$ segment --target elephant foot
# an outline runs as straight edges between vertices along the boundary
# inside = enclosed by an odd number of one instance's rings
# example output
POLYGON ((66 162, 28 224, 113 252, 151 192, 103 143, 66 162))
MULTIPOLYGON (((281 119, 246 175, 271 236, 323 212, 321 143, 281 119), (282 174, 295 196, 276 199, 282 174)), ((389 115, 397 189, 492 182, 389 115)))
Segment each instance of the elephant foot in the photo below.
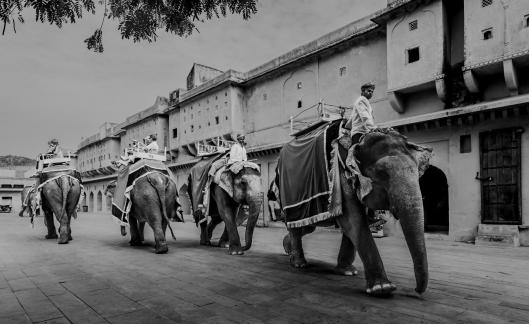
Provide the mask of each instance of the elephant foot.
POLYGON ((290 258, 290 263, 292 267, 299 268, 299 269, 306 268, 308 264, 303 254, 301 253, 292 253, 291 251, 290 258))
POLYGON ((72 241, 73 239, 73 238, 70 234, 68 237, 68 241, 72 241))
POLYGON ((229 242, 227 241, 219 241, 218 246, 218 247, 223 248, 229 248, 229 242))
POLYGON ((396 286, 392 283, 388 281, 375 281, 375 283, 366 289, 366 293, 371 296, 380 297, 390 296, 395 289, 396 291, 396 286))
POLYGON ((144 245, 141 241, 137 240, 131 240, 130 242, 129 240, 129 245, 132 246, 142 246, 144 245))
POLYGON ((242 255, 244 254, 243 250, 241 246, 236 246, 238 247, 230 247, 228 253, 231 255, 242 255))
POLYGON ((200 241, 200 245, 207 246, 212 246, 212 243, 209 241, 200 241))
POLYGON ((288 234, 284 236, 283 241, 283 247, 286 255, 290 255, 292 251, 291 244, 290 235, 288 234))
POLYGON ((164 254, 168 252, 168 248, 167 244, 162 244, 158 245, 155 249, 155 253, 158 254, 164 254))
POLYGON ((61 235, 58 241, 58 244, 67 244, 69 242, 68 237, 69 236, 65 236, 61 235))
POLYGON ((23 211, 21 211, 18 215, 19 217, 23 217, 23 211))
POLYGON ((47 234, 46 236, 45 234, 45 239, 57 239, 58 237, 58 235, 56 234, 47 234))
POLYGON ((358 270, 352 265, 344 266, 339 266, 341 265, 337 266, 336 265, 335 271, 337 274, 347 276, 355 276, 358 274, 358 270))

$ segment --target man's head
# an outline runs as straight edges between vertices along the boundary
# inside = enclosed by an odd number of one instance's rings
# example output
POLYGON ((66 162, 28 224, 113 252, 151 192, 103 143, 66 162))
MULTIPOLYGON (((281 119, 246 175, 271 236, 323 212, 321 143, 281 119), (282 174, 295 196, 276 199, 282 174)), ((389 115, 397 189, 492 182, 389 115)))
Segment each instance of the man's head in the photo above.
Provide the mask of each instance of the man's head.
POLYGON ((59 143, 60 142, 56 139, 52 139, 48 141, 48 146, 51 147, 57 147, 59 143))
POLYGON ((370 82, 366 83, 361 86, 361 92, 362 96, 366 97, 367 99, 371 99, 372 96, 375 89, 375 84, 370 82))
POLYGON ((151 143, 153 141, 157 141, 157 135, 155 134, 151 134, 150 137, 151 143))
POLYGON ((239 142, 240 144, 244 144, 245 142, 245 136, 243 134, 239 134, 236 136, 237 142, 239 142))
POLYGON ((150 136, 146 136, 143 140, 143 143, 147 145, 151 143, 151 138, 150 136))

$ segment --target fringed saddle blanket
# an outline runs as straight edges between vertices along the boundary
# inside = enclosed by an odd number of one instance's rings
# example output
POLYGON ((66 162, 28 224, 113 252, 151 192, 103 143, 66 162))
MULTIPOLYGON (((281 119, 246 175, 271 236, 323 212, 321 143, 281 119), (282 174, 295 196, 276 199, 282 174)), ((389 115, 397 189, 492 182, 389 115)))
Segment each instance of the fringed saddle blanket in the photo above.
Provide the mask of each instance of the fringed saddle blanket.
POLYGON ((333 139, 337 137, 339 122, 326 123, 298 137, 284 145, 280 153, 277 169, 277 175, 279 191, 279 198, 288 228, 302 227, 327 220, 337 216, 341 215, 341 198, 331 194, 342 192, 334 188, 339 181, 337 169, 338 165, 334 163, 332 148, 329 143, 333 139))
POLYGON ((220 154, 204 158, 193 166, 188 177, 187 190, 191 203, 194 219, 197 224, 206 220, 205 215, 200 209, 208 205, 209 197, 207 197, 207 200, 204 205, 205 193, 205 189, 210 178, 209 172, 213 169, 218 169, 221 165, 225 164, 225 158, 220 154))
MULTIPOLYGON (((119 170, 115 191, 112 200, 112 215, 116 218, 118 223, 123 226, 128 224, 128 215, 131 209, 132 205, 130 198, 130 192, 134 187, 135 183, 140 179, 152 173, 161 173, 167 177, 176 184, 175 177, 165 164, 159 161, 151 160, 140 160, 132 165, 124 167, 119 170)), ((177 204, 180 205, 176 195, 177 204)))

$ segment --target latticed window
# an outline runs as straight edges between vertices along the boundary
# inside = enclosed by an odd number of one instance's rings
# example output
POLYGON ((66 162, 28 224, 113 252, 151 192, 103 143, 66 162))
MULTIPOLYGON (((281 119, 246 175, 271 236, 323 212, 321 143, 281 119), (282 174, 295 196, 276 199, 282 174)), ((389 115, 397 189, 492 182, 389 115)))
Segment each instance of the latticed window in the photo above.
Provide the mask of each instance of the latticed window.
POLYGON ((418 22, 419 21, 415 20, 409 23, 409 29, 410 31, 415 30, 418 28, 418 22))
POLYGON ((493 2, 493 0, 482 0, 482 7, 490 6, 493 2))
POLYGON ((488 40, 493 38, 493 35, 492 28, 489 28, 482 31, 483 36, 483 40, 488 40))

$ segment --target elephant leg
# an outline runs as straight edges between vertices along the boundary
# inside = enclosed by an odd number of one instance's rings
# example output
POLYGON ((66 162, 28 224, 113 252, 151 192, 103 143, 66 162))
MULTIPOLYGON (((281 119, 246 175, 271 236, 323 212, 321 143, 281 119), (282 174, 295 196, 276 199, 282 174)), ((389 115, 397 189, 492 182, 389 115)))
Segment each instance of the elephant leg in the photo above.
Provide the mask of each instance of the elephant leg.
POLYGON ((129 215, 129 224, 131 236, 129 243, 132 246, 139 246, 143 245, 141 239, 140 240, 139 226, 141 226, 135 217, 130 214, 129 215))
POLYGON ((224 190, 217 186, 213 186, 213 196, 217 205, 220 215, 225 224, 225 230, 227 231, 229 242, 229 255, 240 255, 244 254, 242 246, 241 246, 239 234, 237 228, 235 216, 236 205, 228 194, 224 192, 224 190))
MULTIPOLYGON (((292 246, 291 241, 292 239, 290 233, 288 233, 284 236, 283 241, 283 247, 286 255, 290 255, 292 251, 292 246)), ((315 226, 306 226, 301 228, 301 236, 303 236, 314 232, 316 228, 315 226)))
MULTIPOLYGON (((145 222, 139 222, 139 226, 138 230, 139 234, 139 238, 140 242, 144 242, 144 234, 145 222)), ((164 232, 165 234, 165 231, 164 232)))
MULTIPOLYGON (((382 296, 391 294, 396 288, 388 279, 379 253, 370 231, 365 212, 365 208, 361 204, 354 193, 350 185, 342 177, 343 203, 343 215, 336 219, 342 229, 345 236, 350 239, 354 247, 358 248, 358 253, 364 265, 367 287, 366 292, 371 295, 382 296)), ((345 254, 343 258, 351 257, 345 254)), ((342 241, 347 247, 348 243, 342 241)))
POLYGON ((167 245, 164 233, 162 229, 162 218, 161 214, 158 214, 158 217, 152 217, 156 215, 156 213, 155 213, 154 212, 155 215, 150 215, 152 216, 148 218, 149 224, 153 230, 155 243, 155 253, 158 254, 163 254, 168 252, 168 245, 167 245))
POLYGON ((48 232, 46 236, 44 237, 47 239, 57 239, 58 237, 55 226, 53 217, 53 213, 50 208, 46 206, 42 206, 43 212, 44 212, 45 222, 48 232))
POLYGON ((23 207, 19 213, 19 215, 18 213, 19 217, 23 217, 24 212, 26 208, 27 207, 23 207))
POLYGON ((304 255, 302 244, 303 228, 294 228, 289 230, 290 242, 290 262, 293 267, 298 268, 303 268, 307 266, 307 262, 304 255))
POLYGON ((355 256, 355 248, 351 240, 346 236, 342 234, 342 239, 339 253, 338 258, 336 269, 335 269, 337 273, 342 275, 349 276, 357 275, 358 273, 357 269, 353 265, 354 260, 355 256))
POLYGON ((225 227, 221 236, 219 240, 218 246, 222 248, 229 248, 229 237, 228 232, 226 227, 225 227))

